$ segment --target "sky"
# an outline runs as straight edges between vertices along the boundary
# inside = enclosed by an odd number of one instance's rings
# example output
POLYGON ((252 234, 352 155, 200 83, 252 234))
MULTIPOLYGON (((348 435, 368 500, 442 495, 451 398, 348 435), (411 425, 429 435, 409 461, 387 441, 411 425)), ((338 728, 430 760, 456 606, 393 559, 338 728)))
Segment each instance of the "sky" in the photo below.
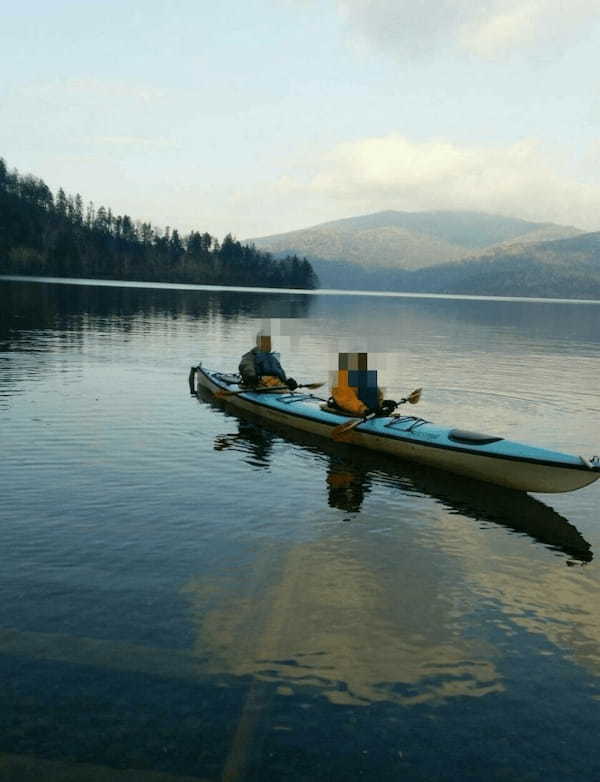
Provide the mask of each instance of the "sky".
POLYGON ((103 0, 102 4, 75 0, 26 0, 12 4, 4 0, 0 33, 0 155, 10 167, 42 178, 55 192, 60 186, 114 212, 186 232, 193 229, 245 239, 307 227, 330 220, 385 210, 465 209, 600 230, 600 0, 218 0, 103 0))

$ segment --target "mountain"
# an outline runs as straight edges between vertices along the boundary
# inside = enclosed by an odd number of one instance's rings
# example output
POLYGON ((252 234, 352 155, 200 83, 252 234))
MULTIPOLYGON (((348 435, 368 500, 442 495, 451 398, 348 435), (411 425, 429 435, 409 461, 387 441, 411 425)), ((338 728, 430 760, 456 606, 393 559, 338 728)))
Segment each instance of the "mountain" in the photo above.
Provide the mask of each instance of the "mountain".
POLYGON ((308 229, 251 240, 255 245, 276 255, 294 253, 308 256, 323 288, 489 295, 571 298, 600 298, 600 233, 585 233, 573 227, 470 212, 428 212, 412 213, 388 211, 326 223, 308 229))
POLYGON ((444 264, 412 272, 405 272, 402 280, 398 280, 405 290, 437 293, 539 297, 600 299, 600 231, 565 239, 529 244, 519 244, 489 252, 476 259, 444 264))
POLYGON ((402 212, 396 211, 386 211, 378 213, 339 220, 296 231, 247 240, 260 249, 269 251, 278 256, 292 254, 306 256, 314 264, 324 286, 335 268, 337 278, 341 267, 360 277, 360 270, 336 266, 328 269, 327 262, 355 265, 364 269, 417 269, 475 256, 499 246, 577 236, 582 232, 573 227, 556 225, 551 223, 536 223, 519 219, 466 211, 402 212))
POLYGON ((359 289, 430 293, 528 297, 600 299, 600 231, 567 239, 536 243, 526 243, 493 250, 479 257, 415 270, 391 269, 365 269, 356 265, 331 262, 323 262, 331 267, 334 280, 333 288, 343 287, 359 289), (345 286, 340 283, 343 278, 345 286))

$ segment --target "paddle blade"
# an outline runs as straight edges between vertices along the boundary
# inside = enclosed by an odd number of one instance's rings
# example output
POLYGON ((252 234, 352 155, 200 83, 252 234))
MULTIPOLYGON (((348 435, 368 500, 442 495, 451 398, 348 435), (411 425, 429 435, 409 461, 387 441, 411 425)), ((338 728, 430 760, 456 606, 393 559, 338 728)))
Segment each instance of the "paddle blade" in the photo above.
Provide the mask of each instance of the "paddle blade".
POLYGON ((317 383, 304 384, 298 387, 300 387, 305 388, 313 390, 313 389, 317 389, 323 386, 325 382, 315 382, 317 383))
POLYGON ((423 388, 418 388, 413 391, 405 400, 411 404, 415 404, 418 403, 421 397, 422 392, 423 388))
POLYGON ((344 441, 350 435, 352 430, 355 427, 351 427, 344 424, 344 428, 340 427, 338 431, 332 430, 331 434, 331 438, 335 441, 344 441))
POLYGON ((336 440, 343 439, 344 435, 348 433, 361 423, 364 419, 355 419, 351 421, 335 427, 331 432, 332 439, 336 440))

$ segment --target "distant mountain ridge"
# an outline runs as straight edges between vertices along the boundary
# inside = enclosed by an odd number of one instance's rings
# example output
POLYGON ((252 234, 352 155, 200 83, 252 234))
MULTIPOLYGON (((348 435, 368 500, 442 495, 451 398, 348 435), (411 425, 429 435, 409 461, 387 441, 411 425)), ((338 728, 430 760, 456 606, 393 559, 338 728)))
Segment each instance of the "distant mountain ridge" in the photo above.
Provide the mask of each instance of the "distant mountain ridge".
POLYGON ((515 218, 464 211, 403 212, 396 211, 385 211, 372 214, 332 221, 304 229, 248 240, 258 248, 269 251, 277 255, 298 254, 318 263, 317 273, 322 274, 323 262, 332 261, 354 264, 368 268, 379 267, 401 269, 417 269, 475 256, 499 246, 515 242, 542 241, 575 236, 584 233, 573 226, 562 226, 551 223, 537 223, 515 218))
POLYGON ((278 255, 296 252, 309 258, 323 288, 505 296, 600 299, 600 232, 586 233, 574 227, 471 212, 379 212, 374 214, 334 221, 303 230, 252 240, 258 247, 278 255))
POLYGON ((485 295, 591 299, 600 299, 600 232, 594 232, 570 238, 536 243, 526 243, 497 249, 477 258, 455 263, 449 263, 405 273, 405 278, 402 282, 404 289, 437 293, 485 295))
POLYGON ((322 268, 321 287, 449 294, 531 297, 594 299, 600 300, 600 231, 565 239, 536 243, 525 243, 497 249, 479 257, 413 270, 373 268, 369 269, 353 264, 323 261, 321 266, 314 264, 317 271, 322 268))
POLYGON ((528 221, 467 212, 443 212, 409 213, 383 212, 321 225, 311 229, 254 240, 261 248, 279 254, 279 247, 285 247, 285 252, 300 252, 310 258, 322 288, 375 290, 503 296, 600 299, 600 232, 585 233, 574 227, 528 221), (353 243, 357 237, 368 238, 370 252, 363 256, 360 242, 353 243), (383 252, 382 248, 392 235, 394 242, 383 252), (318 248, 321 255, 311 252, 308 247, 318 248), (353 246, 353 252, 345 252, 345 248, 353 246), (390 260, 381 264, 381 256, 390 260))

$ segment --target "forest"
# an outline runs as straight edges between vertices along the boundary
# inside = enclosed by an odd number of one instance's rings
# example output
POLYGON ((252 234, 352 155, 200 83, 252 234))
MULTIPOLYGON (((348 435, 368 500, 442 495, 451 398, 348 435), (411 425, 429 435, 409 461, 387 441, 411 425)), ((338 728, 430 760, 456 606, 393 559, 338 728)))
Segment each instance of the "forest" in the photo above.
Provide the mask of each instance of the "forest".
POLYGON ((272 254, 241 243, 229 234, 221 241, 207 232, 194 230, 183 236, 174 228, 160 229, 147 222, 135 221, 128 215, 114 215, 110 208, 84 203, 80 194, 68 195, 60 187, 55 195, 41 179, 9 169, 0 157, 0 274, 113 279, 181 283, 314 289, 318 286, 318 279, 309 261, 296 255, 275 259, 272 254))

